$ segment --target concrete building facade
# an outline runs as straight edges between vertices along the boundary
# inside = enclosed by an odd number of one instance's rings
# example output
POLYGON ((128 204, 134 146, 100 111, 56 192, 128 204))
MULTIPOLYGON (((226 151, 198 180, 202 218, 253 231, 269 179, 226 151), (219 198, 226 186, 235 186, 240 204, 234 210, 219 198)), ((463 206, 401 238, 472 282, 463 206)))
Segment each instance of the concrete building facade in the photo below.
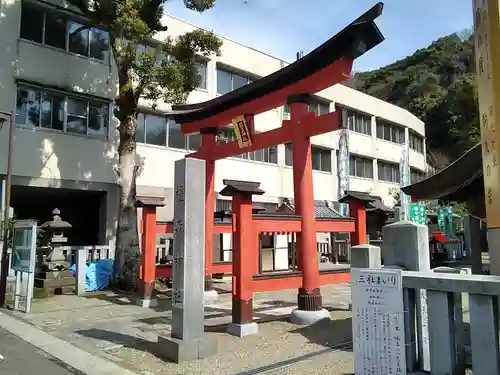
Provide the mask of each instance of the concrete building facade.
MULTIPOLYGON (((116 170, 118 136, 116 132, 117 122, 113 115, 113 100, 117 93, 117 76, 106 31, 95 27, 85 28, 86 21, 60 1, 42 2, 7 0, 1 3, 0 36, 0 111, 13 111, 16 123, 13 156, 13 207, 19 217, 27 216, 31 207, 36 204, 43 216, 50 216, 51 206, 61 206, 62 218, 89 229, 73 238, 76 243, 108 243, 115 235, 118 188, 116 170)), ((310 109, 320 114, 336 110, 341 111, 350 131, 350 189, 369 192, 382 198, 386 205, 392 205, 390 189, 399 187, 399 168, 402 144, 408 138, 410 146, 410 163, 413 180, 421 178, 426 168, 425 124, 406 110, 339 84, 317 94, 317 103, 310 109)), ((159 220, 167 221, 172 218, 173 163, 199 146, 199 135, 183 137, 177 124, 166 121, 163 113, 170 107, 160 101, 153 111, 151 103, 141 101, 141 113, 138 120, 137 159, 140 166, 138 181, 138 195, 164 196, 166 205, 159 213, 159 220)), ((199 69, 202 79, 200 87, 189 95, 189 103, 200 102, 228 92, 286 66, 286 62, 223 37, 222 56, 204 60, 200 59, 199 69)), ((223 178, 259 181, 266 194, 259 198, 262 202, 278 204, 284 198, 293 198, 291 155, 286 144, 276 147, 216 162, 216 191, 221 191, 223 178)), ((338 201, 337 158, 339 131, 312 138, 315 200, 338 201)), ((255 117, 255 128, 260 132, 276 128, 290 115, 284 105, 255 117)), ((159 42, 167 35, 175 36, 194 29, 193 25, 165 15, 165 23, 169 25, 168 34, 156 36, 159 42)), ((8 143, 8 125, 0 130, 0 176, 6 173, 8 143)), ((229 129, 219 137, 220 141, 233 139, 229 129)))

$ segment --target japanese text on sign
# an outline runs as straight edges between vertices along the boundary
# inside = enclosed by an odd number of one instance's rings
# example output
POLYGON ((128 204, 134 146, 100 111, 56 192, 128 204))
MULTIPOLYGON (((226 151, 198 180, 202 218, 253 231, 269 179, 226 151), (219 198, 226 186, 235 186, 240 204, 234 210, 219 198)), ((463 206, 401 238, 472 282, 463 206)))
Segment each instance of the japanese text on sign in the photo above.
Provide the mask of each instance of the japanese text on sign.
POLYGON ((403 308, 402 279, 402 270, 352 269, 352 296, 354 361, 356 375, 407 375, 406 362, 403 308))
POLYGON ((474 0, 474 32, 476 63, 476 77, 478 90, 481 133, 482 158, 486 209, 488 227, 500 227, 500 213, 498 197, 500 190, 500 170, 498 160, 500 154, 498 144, 500 140, 496 131, 497 121, 499 114, 497 104, 500 94, 499 89, 498 70, 500 66, 500 55, 492 53, 492 47, 500 42, 500 33, 498 29, 498 1, 474 0))
POLYGON ((247 124, 243 115, 237 117, 232 120, 234 133, 237 139, 238 144, 239 148, 248 147, 252 145, 251 135, 248 128, 247 124))

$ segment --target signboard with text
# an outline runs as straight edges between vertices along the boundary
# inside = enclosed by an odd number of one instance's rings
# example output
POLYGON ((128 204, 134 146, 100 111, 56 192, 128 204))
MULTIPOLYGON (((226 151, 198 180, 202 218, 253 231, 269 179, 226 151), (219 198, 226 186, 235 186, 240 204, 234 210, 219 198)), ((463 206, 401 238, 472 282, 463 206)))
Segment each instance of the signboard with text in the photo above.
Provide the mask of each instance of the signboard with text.
POLYGON ((488 228, 500 228, 500 223, 500 152, 500 128, 496 119, 500 117, 500 106, 498 105, 500 85, 500 41, 499 0, 473 0, 474 22, 474 37, 476 64, 476 76, 478 91, 482 149, 482 156, 487 222, 488 228))
POLYGON ((239 148, 248 147, 252 145, 251 135, 248 128, 244 115, 240 115, 232 120, 234 132, 238 143, 239 148))
POLYGON ((374 269, 362 269, 352 268, 351 273, 352 282, 351 286, 353 331, 353 343, 355 375, 407 375, 405 344, 402 281, 402 270, 374 269))

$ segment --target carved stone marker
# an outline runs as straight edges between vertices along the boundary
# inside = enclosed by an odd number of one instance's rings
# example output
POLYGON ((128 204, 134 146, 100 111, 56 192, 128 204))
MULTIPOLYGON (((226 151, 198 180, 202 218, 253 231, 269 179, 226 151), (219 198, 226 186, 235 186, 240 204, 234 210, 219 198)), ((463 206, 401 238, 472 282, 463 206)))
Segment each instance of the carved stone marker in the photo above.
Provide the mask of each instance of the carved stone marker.
POLYGON ((175 162, 174 198, 173 249, 174 254, 173 271, 172 306, 172 331, 170 336, 159 335, 158 344, 162 353, 171 360, 178 363, 184 361, 194 360, 208 357, 214 355, 217 350, 216 342, 206 337, 204 333, 204 266, 205 182, 205 161, 192 158, 185 158, 175 162))
POLYGON ((362 269, 353 268, 351 271, 352 283, 353 346, 355 375, 407 375, 406 361, 402 279, 402 270, 362 269))

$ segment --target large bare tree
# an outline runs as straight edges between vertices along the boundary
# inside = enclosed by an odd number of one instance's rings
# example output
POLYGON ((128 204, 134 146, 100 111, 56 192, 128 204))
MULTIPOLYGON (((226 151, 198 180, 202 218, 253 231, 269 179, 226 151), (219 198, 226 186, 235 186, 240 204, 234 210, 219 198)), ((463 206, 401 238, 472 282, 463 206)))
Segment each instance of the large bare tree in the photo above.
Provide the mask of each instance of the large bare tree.
MULTIPOLYGON (((131 291, 136 288, 138 279, 140 251, 138 238, 137 211, 135 207, 137 170, 135 137, 136 133, 139 98, 176 104, 184 102, 188 94, 198 86, 201 78, 196 67, 196 59, 198 55, 208 56, 220 52, 221 42, 211 31, 195 30, 184 34, 174 39, 169 37, 159 43, 150 43, 159 32, 166 31, 168 25, 163 25, 161 21, 167 0, 68 0, 75 6, 93 23, 105 27, 109 33, 110 42, 118 76, 118 93, 115 103, 114 115, 119 121, 118 131, 119 135, 119 164, 117 169, 120 192, 114 278, 116 285, 123 290, 131 291), (145 44, 151 47, 137 49, 145 44)), ((185 6, 192 10, 202 12, 214 6, 215 0, 184 0, 185 6)))

